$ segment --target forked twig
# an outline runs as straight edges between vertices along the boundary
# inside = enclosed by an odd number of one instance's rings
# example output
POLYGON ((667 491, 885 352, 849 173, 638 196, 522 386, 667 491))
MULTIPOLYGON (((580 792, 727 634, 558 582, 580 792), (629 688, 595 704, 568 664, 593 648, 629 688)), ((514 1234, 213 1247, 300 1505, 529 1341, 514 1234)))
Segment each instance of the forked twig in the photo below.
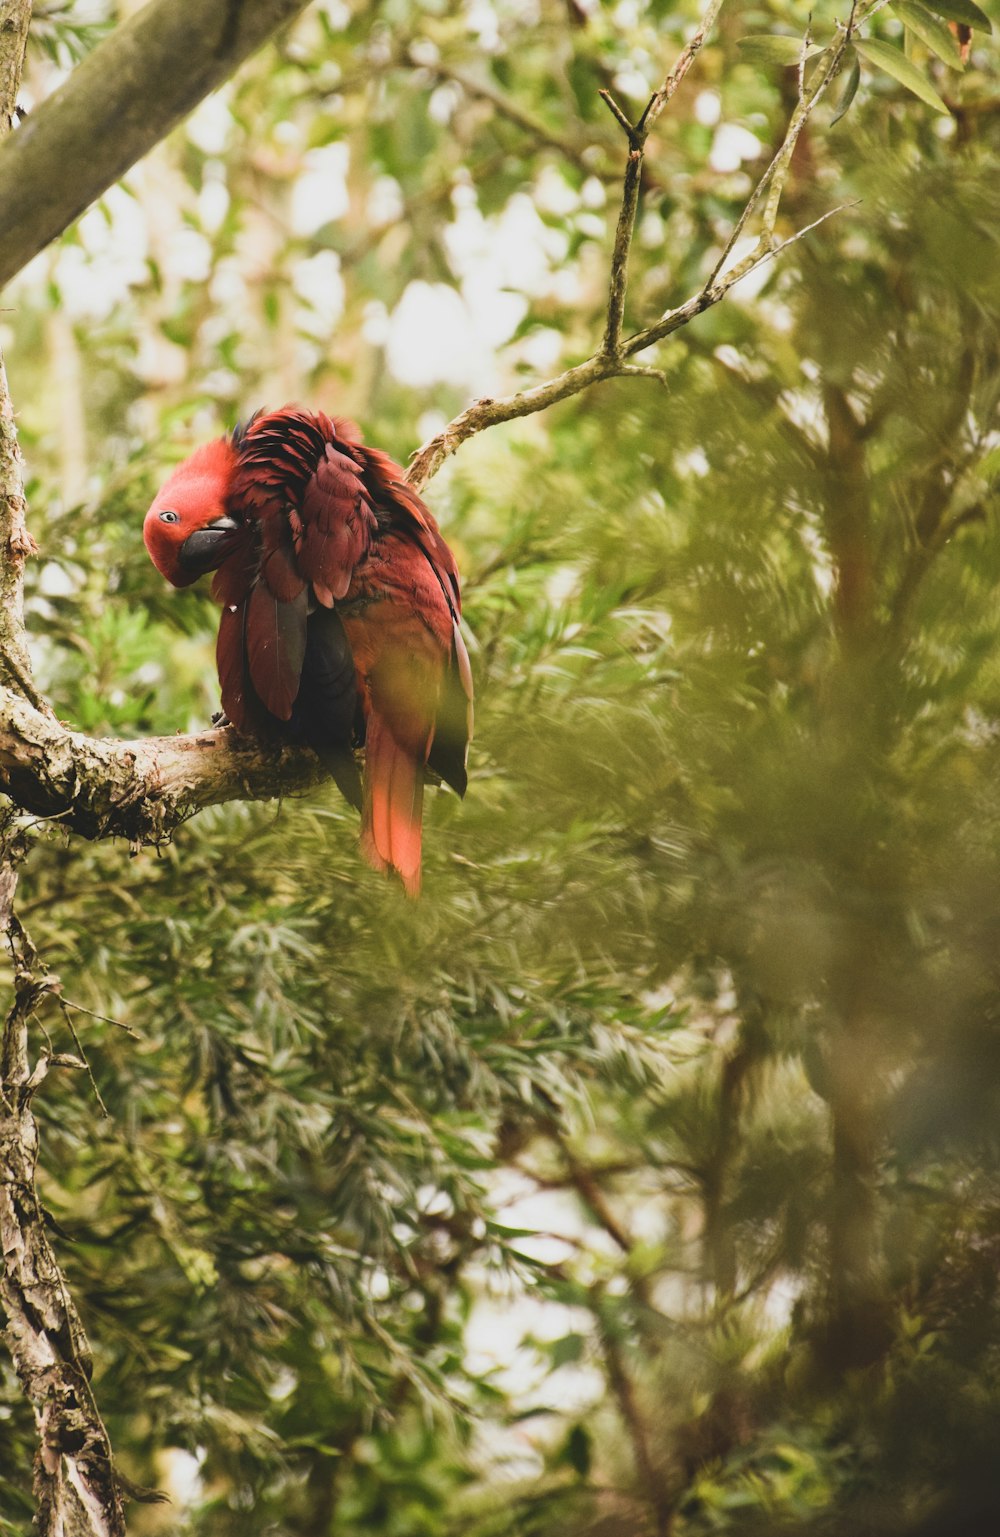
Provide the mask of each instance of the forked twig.
POLYGON ((589 358, 549 380, 502 399, 484 398, 473 402, 413 454, 407 473, 408 482, 420 490, 464 441, 491 426, 538 412, 607 378, 650 374, 665 383, 663 372, 630 363, 634 356, 676 331, 725 297, 736 283, 854 202, 839 205, 780 243, 775 243, 774 233, 782 195, 798 138, 815 108, 838 73, 859 26, 886 2, 877 0, 862 11, 859 0, 852 0, 847 20, 839 24, 837 41, 818 59, 816 76, 807 83, 805 67, 811 43, 805 37, 799 62, 799 86, 796 104, 778 149, 752 191, 707 279, 688 300, 650 325, 622 339, 630 257, 640 194, 645 147, 652 127, 690 69, 720 11, 723 0, 708 0, 701 23, 634 125, 608 90, 599 93, 626 137, 629 147, 611 262, 606 324, 600 346, 589 358), (765 194, 760 235, 754 249, 726 271, 726 264, 765 194))

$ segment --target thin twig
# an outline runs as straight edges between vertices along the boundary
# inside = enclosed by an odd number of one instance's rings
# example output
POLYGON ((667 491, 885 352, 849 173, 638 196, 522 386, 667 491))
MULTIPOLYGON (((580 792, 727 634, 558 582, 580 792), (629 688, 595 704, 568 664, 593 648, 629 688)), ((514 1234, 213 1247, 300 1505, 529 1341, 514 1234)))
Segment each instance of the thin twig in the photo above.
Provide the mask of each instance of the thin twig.
MULTIPOLYGON (((825 68, 812 88, 807 93, 802 83, 796 106, 779 147, 756 185, 706 283, 706 287, 713 288, 765 190, 769 189, 762 220, 762 234, 752 255, 754 259, 770 246, 779 203, 798 138, 813 110, 841 69, 845 55, 857 28, 857 0, 853 0, 849 18, 825 68)), ((804 70, 805 47, 799 65, 804 70)))
POLYGON ((656 120, 688 72, 720 10, 723 0, 710 0, 699 26, 660 87, 650 98, 637 124, 633 125, 608 90, 598 92, 625 133, 629 148, 612 258, 607 320, 602 350, 609 357, 619 357, 621 349, 621 340, 631 247, 636 220, 646 142, 656 120))
MULTIPOLYGON (((777 256, 827 221, 842 212, 858 206, 862 200, 858 198, 836 206, 823 214, 809 224, 775 245, 767 245, 761 250, 761 242, 740 262, 723 275, 722 279, 712 291, 721 297, 740 281, 777 256)), ((658 327, 652 327, 651 331, 656 331, 658 327)))
POLYGON ((600 89, 598 93, 622 128, 630 142, 635 138, 636 132, 635 127, 614 98, 608 89, 600 89))
POLYGON ((477 399, 414 453, 405 478, 420 490, 464 441, 489 427, 543 410, 608 378, 649 374, 666 383, 661 370, 639 369, 628 360, 686 325, 725 296, 735 284, 854 202, 839 205, 780 243, 773 239, 778 209, 796 143, 809 117, 839 71, 858 27, 886 1, 878 0, 862 13, 858 0, 852 0, 847 22, 838 24, 839 36, 809 87, 803 74, 809 39, 803 41, 798 98, 781 143, 747 201, 720 256, 701 288, 680 306, 623 340, 622 332, 630 253, 637 211, 644 150, 650 130, 690 68, 721 8, 722 0, 709 0, 701 24, 634 125, 607 89, 599 93, 628 139, 629 148, 611 263, 607 317, 601 346, 593 355, 554 378, 507 397, 477 399), (753 250, 728 271, 722 271, 766 191, 761 234, 753 250))
POLYGON ((668 103, 685 77, 704 43, 720 12, 723 0, 710 0, 697 29, 680 54, 674 66, 648 104, 637 127, 648 135, 661 112, 668 103))
POLYGON ((94 1011, 73 1001, 60 996, 60 1003, 64 1007, 86 1015, 100 1022, 112 1025, 136 1040, 141 1040, 142 1036, 130 1025, 106 1015, 94 1011))
POLYGON ((60 996, 59 1001, 64 1020, 76 1047, 87 1074, 88 1079, 104 1119, 110 1119, 110 1113, 104 1100, 97 1083, 88 1057, 72 1020, 68 1009, 64 1000, 60 996))

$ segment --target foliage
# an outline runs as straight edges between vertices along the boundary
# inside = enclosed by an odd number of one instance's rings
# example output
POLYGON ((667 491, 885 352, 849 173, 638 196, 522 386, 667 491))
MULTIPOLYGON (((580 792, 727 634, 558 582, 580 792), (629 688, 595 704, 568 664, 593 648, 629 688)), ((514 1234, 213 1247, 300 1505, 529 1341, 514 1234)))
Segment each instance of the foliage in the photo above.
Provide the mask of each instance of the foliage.
MULTIPOLYGON (((62 986, 110 1117, 101 1119, 85 1079, 52 1074, 39 1097, 45 1204, 96 1352, 95 1389, 126 1472, 173 1490, 173 1508, 131 1507, 136 1533, 638 1534, 983 1532, 996 1522, 995 1447, 1000 1408, 997 935, 1000 930, 1000 696, 997 513, 1000 176, 995 52, 980 29, 964 72, 940 57, 952 35, 915 4, 882 10, 869 27, 859 94, 823 107, 798 143, 778 233, 789 234, 843 200, 861 199, 657 352, 669 387, 625 379, 467 444, 430 494, 464 570, 479 704, 469 798, 431 797, 425 898, 415 906, 359 864, 352 815, 333 795, 204 813, 159 852, 85 844, 37 825, 20 914, 62 986), (919 69, 947 115, 915 97, 885 49, 919 69)), ((198 725, 215 708, 210 600, 166 590, 141 550, 141 515, 169 462, 258 405, 297 397, 352 416, 398 457, 467 398, 575 361, 600 336, 623 147, 597 91, 641 107, 695 15, 660 2, 339 6, 317 7, 24 275, 4 324, 40 545, 27 596, 37 667, 59 714, 89 731, 131 736, 198 725), (441 340, 413 362, 399 338, 426 310, 467 327, 458 356, 441 340)), ((773 1, 730 7, 651 145, 628 303, 645 324, 705 277, 796 99, 798 62, 740 41, 803 32, 801 8, 773 1)), ((8 1380, 0 1420, 0 1532, 27 1533, 33 1428, 8 1380)), ((824 47, 838 12, 821 4, 811 26, 824 47)), ((37 53, 28 86, 44 95, 48 64, 37 53)), ((49 1004, 40 1019, 61 1043, 66 1027, 49 1004)))

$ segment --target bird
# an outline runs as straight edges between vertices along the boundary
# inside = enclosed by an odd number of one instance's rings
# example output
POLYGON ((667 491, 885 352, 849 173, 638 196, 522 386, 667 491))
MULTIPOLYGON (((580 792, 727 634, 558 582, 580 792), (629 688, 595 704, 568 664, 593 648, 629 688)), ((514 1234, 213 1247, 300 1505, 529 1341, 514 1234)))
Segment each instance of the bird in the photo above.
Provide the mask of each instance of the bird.
POLYGON ((213 597, 222 605, 216 652, 224 719, 242 736, 309 746, 318 754, 347 800, 361 812, 360 850, 373 869, 396 874, 411 897, 420 891, 423 790, 430 777, 465 795, 473 713, 473 684, 468 652, 460 629, 461 592, 458 568, 432 514, 387 453, 366 444, 354 422, 294 405, 259 411, 231 432, 198 448, 168 476, 144 517, 143 540, 155 567, 174 587, 184 588, 211 571, 213 597), (354 750, 364 747, 363 781, 354 750))

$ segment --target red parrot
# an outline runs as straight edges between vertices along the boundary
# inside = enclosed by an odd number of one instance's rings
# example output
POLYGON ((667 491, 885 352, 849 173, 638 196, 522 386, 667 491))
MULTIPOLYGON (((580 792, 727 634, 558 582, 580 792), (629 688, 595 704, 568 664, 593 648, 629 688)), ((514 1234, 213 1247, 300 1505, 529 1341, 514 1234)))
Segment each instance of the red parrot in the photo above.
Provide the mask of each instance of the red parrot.
POLYGON ((213 571, 212 595, 223 605, 216 652, 224 713, 239 733, 312 746, 362 815, 361 850, 374 869, 397 872, 410 896, 420 889, 422 791, 429 771, 464 795, 472 712, 471 668, 459 627, 461 603, 458 569, 432 515, 387 454, 365 445, 353 422, 289 406, 255 415, 247 425, 198 449, 166 480, 145 517, 143 535, 150 557, 162 576, 179 588, 213 571), (352 749, 366 748, 363 789, 352 749))

